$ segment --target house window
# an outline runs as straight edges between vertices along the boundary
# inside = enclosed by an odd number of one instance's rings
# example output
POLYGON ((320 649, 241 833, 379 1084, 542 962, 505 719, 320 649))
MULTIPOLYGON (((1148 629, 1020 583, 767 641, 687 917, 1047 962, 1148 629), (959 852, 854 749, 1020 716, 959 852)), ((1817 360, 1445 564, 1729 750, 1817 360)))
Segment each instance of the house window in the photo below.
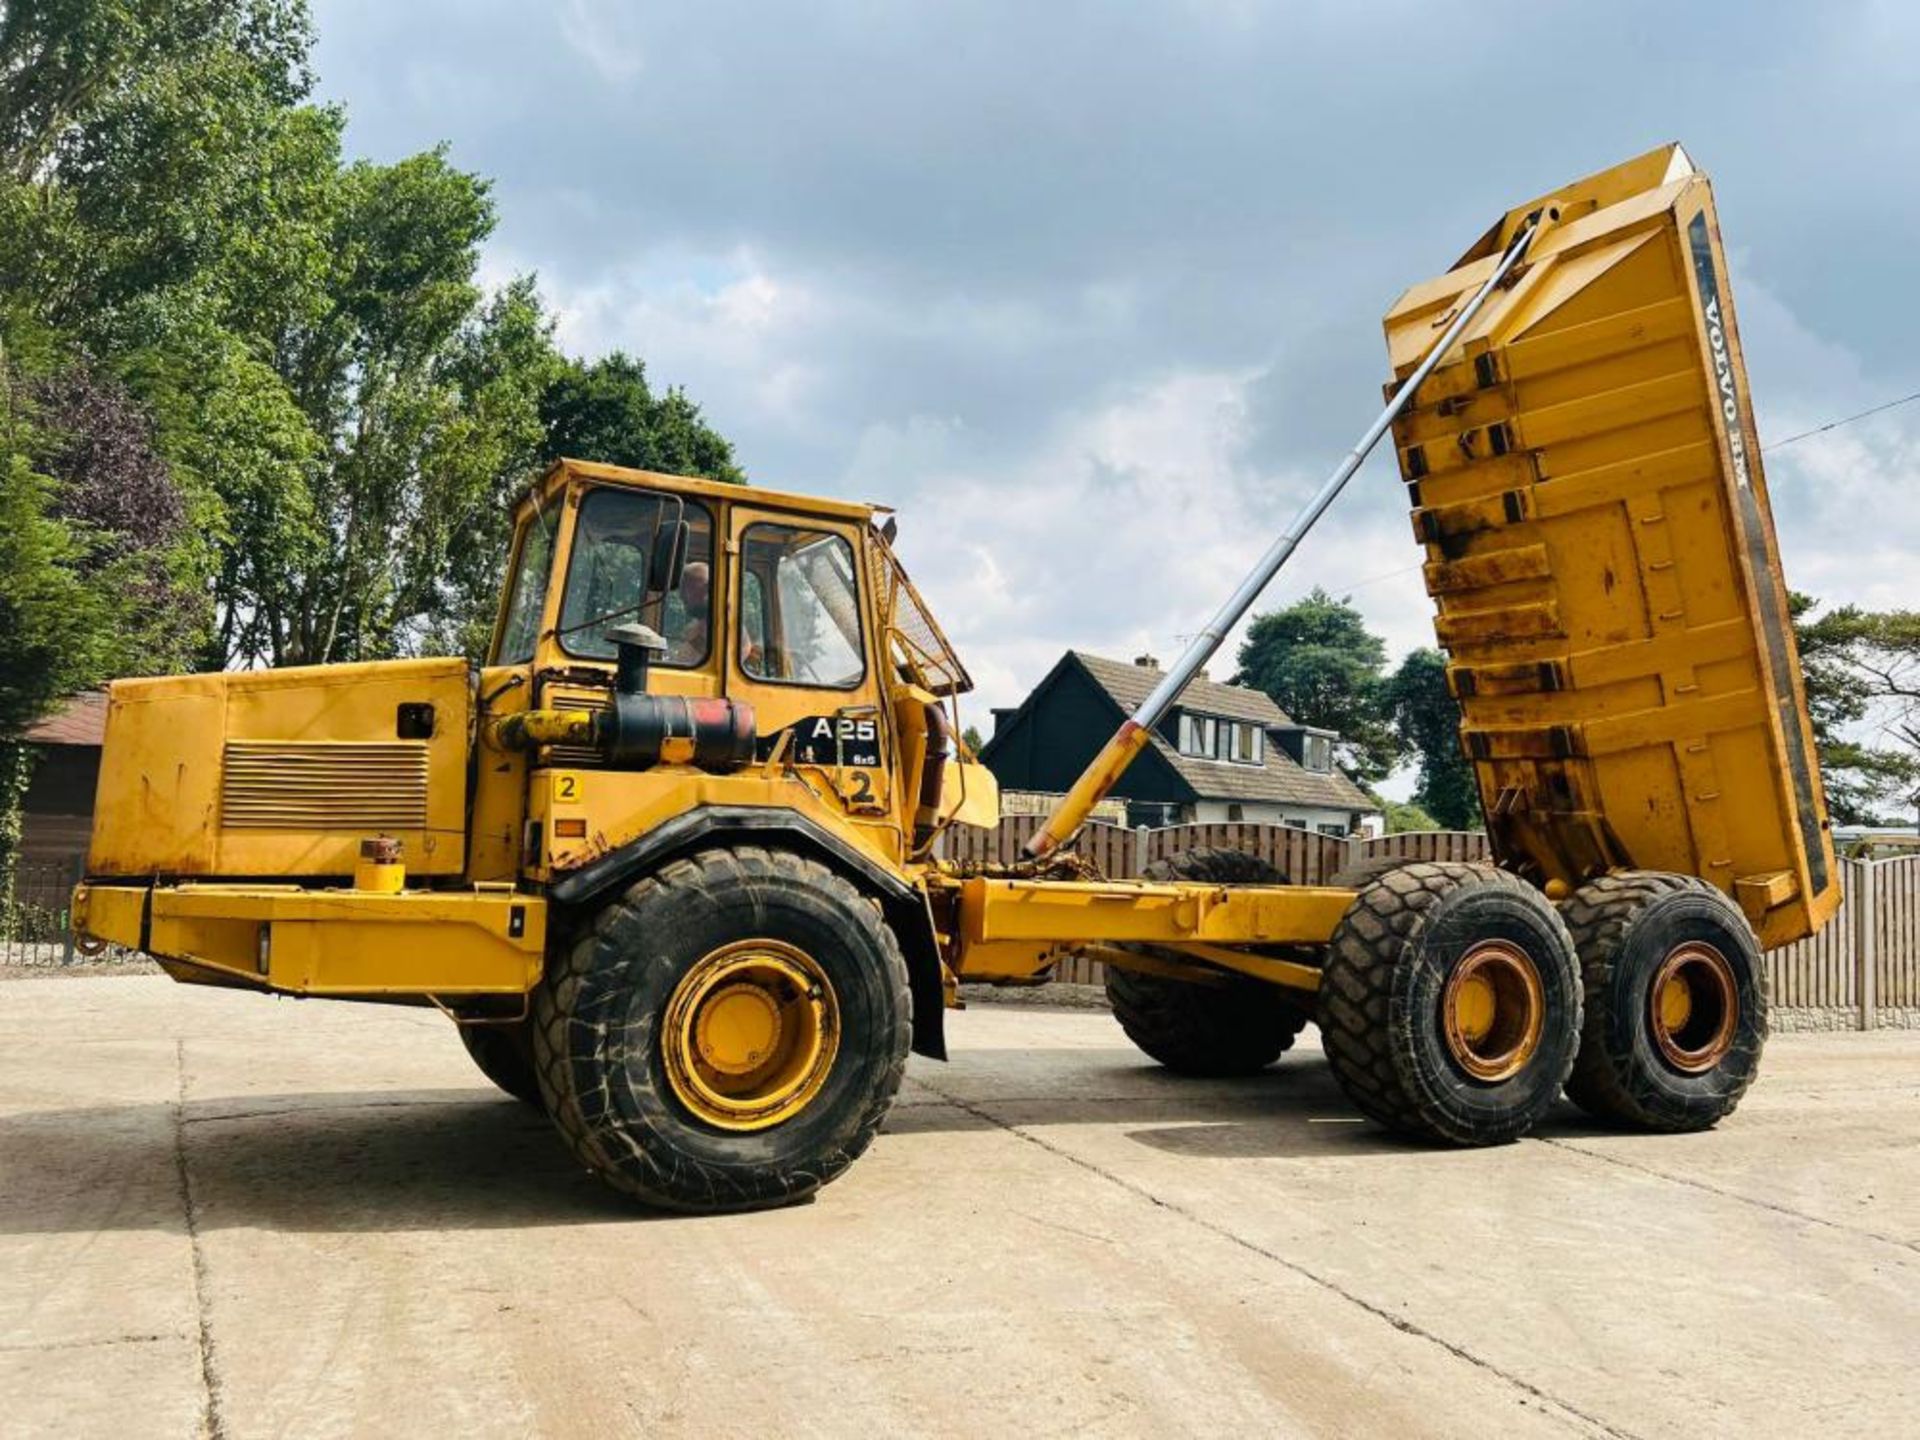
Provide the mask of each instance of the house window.
POLYGON ((1183 712, 1178 718, 1177 749, 1184 755, 1233 763, 1264 765, 1265 736, 1262 726, 1183 712))
POLYGON ((1336 837, 1345 837, 1348 833, 1347 827, 1340 824, 1328 824, 1322 823, 1318 828, 1321 834, 1336 837))
POLYGON ((1305 761, 1304 769, 1324 773, 1332 770, 1332 745, 1330 737, 1310 734, 1303 737, 1304 741, 1303 753, 1305 761))
POLYGON ((1227 807, 1226 818, 1228 822, 1240 822, 1244 819, 1243 805, 1236 803, 1230 803, 1227 807))
POLYGON ((1263 763, 1263 732, 1259 726, 1241 723, 1223 727, 1230 731, 1230 750, 1227 758, 1236 763, 1259 765, 1263 763))
POLYGON ((1302 819, 1289 817, 1284 819, 1283 823, 1285 827, 1304 831, 1310 828, 1308 822, 1302 819))
POLYGON ((1180 717, 1178 747, 1181 753, 1192 756, 1210 758, 1216 755, 1219 742, 1219 724, 1214 718, 1183 713, 1180 717))

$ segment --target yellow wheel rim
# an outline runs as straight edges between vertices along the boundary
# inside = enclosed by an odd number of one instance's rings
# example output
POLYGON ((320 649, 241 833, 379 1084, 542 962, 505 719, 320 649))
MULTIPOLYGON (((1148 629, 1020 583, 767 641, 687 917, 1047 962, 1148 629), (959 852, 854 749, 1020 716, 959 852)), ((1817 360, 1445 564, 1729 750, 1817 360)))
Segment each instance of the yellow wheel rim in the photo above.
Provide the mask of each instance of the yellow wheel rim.
POLYGON ((1655 973, 1649 996, 1649 1029, 1666 1063, 1684 1074, 1702 1074, 1719 1063, 1731 1049, 1739 1011, 1737 983, 1730 963, 1719 950, 1702 942, 1687 942, 1671 950, 1655 973))
POLYGON ((1488 1084, 1501 1082, 1520 1072, 1537 1051, 1544 1028, 1544 994, 1538 968, 1523 948, 1504 940, 1487 940, 1473 947, 1457 963, 1443 992, 1441 1009, 1447 1048, 1455 1063, 1472 1078, 1488 1084))
POLYGON ((840 1020, 834 990, 818 963, 801 950, 778 941, 755 938, 725 946, 700 959, 677 984, 669 1000, 661 1037, 667 1079, 676 1098, 696 1117, 721 1129, 748 1131, 773 1127, 799 1114, 818 1095, 832 1067, 840 1039, 840 1020))

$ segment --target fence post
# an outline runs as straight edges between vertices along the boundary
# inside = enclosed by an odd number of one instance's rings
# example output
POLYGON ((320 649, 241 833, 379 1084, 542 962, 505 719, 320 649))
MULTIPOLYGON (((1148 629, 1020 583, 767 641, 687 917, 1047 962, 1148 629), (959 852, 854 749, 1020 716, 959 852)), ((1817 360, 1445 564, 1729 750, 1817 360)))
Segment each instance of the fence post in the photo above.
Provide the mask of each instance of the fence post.
POLYGON ((1855 958, 1859 1029, 1865 1031, 1877 1027, 1877 900, 1874 861, 1857 860, 1850 863, 1853 883, 1850 897, 1855 918, 1853 949, 1855 958))

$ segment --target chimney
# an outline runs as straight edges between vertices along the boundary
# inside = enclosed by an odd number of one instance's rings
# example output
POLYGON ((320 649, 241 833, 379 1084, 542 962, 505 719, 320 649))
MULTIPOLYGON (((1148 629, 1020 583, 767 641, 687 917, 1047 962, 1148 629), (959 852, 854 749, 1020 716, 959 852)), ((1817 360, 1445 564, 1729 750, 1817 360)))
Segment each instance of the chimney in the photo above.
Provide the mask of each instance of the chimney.
POLYGON ((1156 657, 1144 653, 1135 657, 1134 664, 1138 667, 1153 670, 1159 670, 1159 663, 1156 657))

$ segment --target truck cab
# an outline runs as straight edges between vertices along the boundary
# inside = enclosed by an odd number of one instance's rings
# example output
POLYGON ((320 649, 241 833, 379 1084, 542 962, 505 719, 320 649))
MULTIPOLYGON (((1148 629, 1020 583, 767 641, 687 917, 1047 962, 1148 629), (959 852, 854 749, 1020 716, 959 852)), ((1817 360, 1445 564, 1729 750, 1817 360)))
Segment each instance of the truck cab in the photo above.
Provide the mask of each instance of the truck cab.
POLYGON ((516 517, 514 555, 489 660, 479 674, 472 879, 554 883, 637 839, 662 818, 710 805, 790 806, 875 864, 895 870, 926 860, 934 833, 953 821, 996 822, 998 794, 989 771, 950 750, 958 729, 953 703, 971 682, 894 556, 871 506, 566 461, 529 492, 516 517), (491 724, 519 710, 601 713, 608 705, 618 661, 614 626, 631 618, 662 642, 647 668, 650 694, 725 703, 752 725, 753 766, 668 766, 638 771, 604 765, 592 746, 553 744, 513 753, 484 743, 491 724), (671 567, 670 583, 648 584, 647 573, 671 567))

